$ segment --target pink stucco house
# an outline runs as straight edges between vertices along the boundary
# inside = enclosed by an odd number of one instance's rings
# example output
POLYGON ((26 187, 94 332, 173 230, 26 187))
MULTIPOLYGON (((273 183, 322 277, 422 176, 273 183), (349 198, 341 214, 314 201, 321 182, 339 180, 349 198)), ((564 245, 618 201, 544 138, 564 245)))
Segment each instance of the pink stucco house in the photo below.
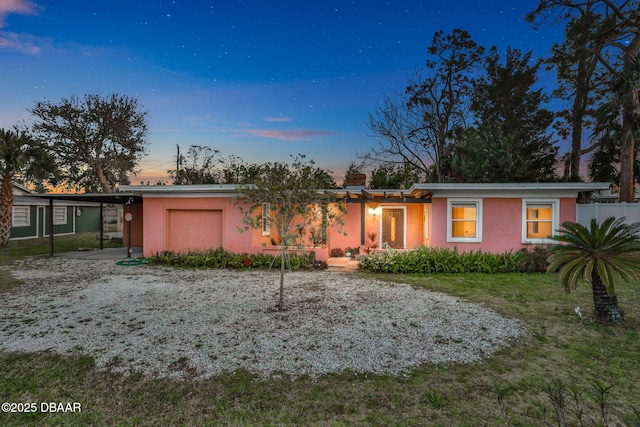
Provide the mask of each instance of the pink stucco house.
MULTIPOLYGON (((337 197, 345 201, 347 206, 342 232, 330 227, 326 244, 314 247, 308 242, 308 249, 315 251, 317 259, 326 260, 332 248, 369 246, 373 243, 368 236, 375 234, 375 244, 380 246, 384 243, 397 249, 414 248, 421 245, 436 247, 457 247, 460 252, 482 249, 493 253, 519 249, 526 245, 550 243, 548 237, 554 234, 564 220, 576 221, 577 193, 609 190, 609 183, 502 183, 480 184, 423 183, 414 185, 408 190, 386 189, 367 189, 362 186, 353 186, 334 191, 337 197)), ((261 229, 240 232, 244 226, 239 206, 233 202, 237 196, 236 185, 193 185, 189 186, 122 186, 121 191, 141 194, 143 203, 135 209, 132 225, 132 244, 143 246, 145 257, 165 250, 174 251, 201 250, 220 247, 238 253, 275 252, 276 248, 273 243, 277 238, 266 222, 261 229)))

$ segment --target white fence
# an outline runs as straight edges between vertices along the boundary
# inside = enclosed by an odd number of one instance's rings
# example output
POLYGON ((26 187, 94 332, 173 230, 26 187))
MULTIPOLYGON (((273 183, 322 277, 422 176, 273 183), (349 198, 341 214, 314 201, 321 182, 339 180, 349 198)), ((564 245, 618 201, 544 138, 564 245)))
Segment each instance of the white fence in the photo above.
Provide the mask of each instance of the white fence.
POLYGON ((596 218, 600 224, 605 219, 612 216, 617 218, 622 217, 626 217, 626 223, 640 222, 640 203, 594 203, 590 204, 577 204, 576 222, 586 226, 589 226, 591 219, 596 218))

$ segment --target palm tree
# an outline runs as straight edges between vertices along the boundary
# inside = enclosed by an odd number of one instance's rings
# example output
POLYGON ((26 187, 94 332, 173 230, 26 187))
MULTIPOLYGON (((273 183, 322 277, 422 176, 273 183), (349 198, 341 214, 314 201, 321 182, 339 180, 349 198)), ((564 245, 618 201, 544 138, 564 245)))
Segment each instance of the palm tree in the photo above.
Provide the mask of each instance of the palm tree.
POLYGON ((640 281, 640 223, 624 224, 625 218, 609 217, 600 224, 593 218, 589 227, 568 221, 562 224, 561 234, 551 238, 563 244, 551 246, 549 259, 550 265, 548 271, 559 271, 558 277, 567 294, 576 289, 579 281, 591 282, 596 320, 603 323, 611 322, 616 323, 623 321, 623 315, 619 307, 616 292, 616 285, 621 281, 640 281))
POLYGON ((41 179, 50 178, 56 169, 55 161, 43 148, 37 145, 26 131, 0 129, 0 234, 0 247, 8 246, 12 223, 13 191, 13 181, 17 177, 24 181, 28 181, 32 179, 41 179))

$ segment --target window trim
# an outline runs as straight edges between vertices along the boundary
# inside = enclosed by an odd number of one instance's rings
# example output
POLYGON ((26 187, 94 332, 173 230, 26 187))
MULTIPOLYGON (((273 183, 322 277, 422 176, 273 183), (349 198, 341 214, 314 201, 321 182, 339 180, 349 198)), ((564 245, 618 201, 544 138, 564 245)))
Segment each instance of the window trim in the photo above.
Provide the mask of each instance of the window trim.
POLYGON ((271 223, 270 210, 270 202, 263 202, 261 209, 261 236, 267 236, 271 234, 270 227, 271 223))
POLYGON ((464 242, 478 243, 482 242, 483 208, 483 199, 479 198, 449 198, 447 201, 447 242, 457 243, 464 242), (458 237, 453 237, 453 221, 452 214, 453 208, 457 205, 471 205, 472 203, 476 208, 476 236, 472 238, 458 237))
POLYGON ((31 213, 30 206, 12 206, 12 227, 31 227, 31 213), (26 215, 23 216, 26 217, 25 222, 18 222, 17 219, 16 211, 26 212, 26 215))
POLYGON ((68 211, 67 206, 54 206, 53 209, 53 224, 56 225, 66 225, 68 222, 68 211), (64 214, 64 220, 62 220, 62 216, 63 216, 61 212, 65 213, 64 214))
POLYGON ((528 225, 527 212, 527 207, 530 205, 551 205, 552 213, 551 223, 552 227, 552 236, 558 235, 559 223, 559 217, 560 199, 542 199, 529 198, 525 199, 522 199, 522 220, 521 224, 522 232, 522 244, 552 244, 557 242, 548 238, 529 238, 527 235, 528 225))

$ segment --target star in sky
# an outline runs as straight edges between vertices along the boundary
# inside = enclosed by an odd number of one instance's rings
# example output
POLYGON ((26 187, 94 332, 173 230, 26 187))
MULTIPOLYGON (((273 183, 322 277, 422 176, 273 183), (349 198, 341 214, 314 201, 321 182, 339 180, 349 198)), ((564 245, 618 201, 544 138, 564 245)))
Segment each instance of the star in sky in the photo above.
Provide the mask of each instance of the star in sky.
MULTIPOLYGON (((476 42, 488 48, 495 44, 503 53, 508 46, 526 51, 534 50, 536 57, 547 55, 552 44, 562 40, 562 28, 549 28, 537 33, 523 19, 538 3, 507 0, 483 1, 453 0, 448 2, 375 0, 331 1, 315 2, 243 0, 177 1, 150 0, 97 2, 77 0, 58 1, 0 0, 0 127, 8 128, 31 119, 27 109, 41 99, 56 101, 74 95, 116 93, 136 97, 149 113, 149 152, 142 162, 142 174, 131 182, 162 180, 173 165, 177 143, 185 152, 189 145, 206 145, 219 150, 225 156, 234 154, 248 161, 287 161, 290 154, 303 153, 340 177, 357 153, 365 153, 377 140, 368 135, 368 119, 382 100, 403 90, 408 78, 424 65, 427 48, 436 30, 467 29, 476 42)), ((541 85, 553 85, 554 74, 541 75, 541 85)))

